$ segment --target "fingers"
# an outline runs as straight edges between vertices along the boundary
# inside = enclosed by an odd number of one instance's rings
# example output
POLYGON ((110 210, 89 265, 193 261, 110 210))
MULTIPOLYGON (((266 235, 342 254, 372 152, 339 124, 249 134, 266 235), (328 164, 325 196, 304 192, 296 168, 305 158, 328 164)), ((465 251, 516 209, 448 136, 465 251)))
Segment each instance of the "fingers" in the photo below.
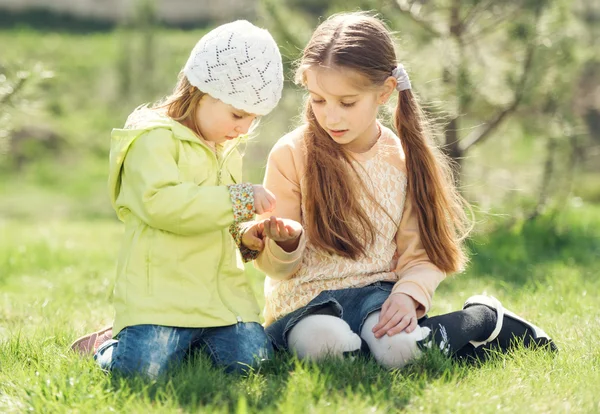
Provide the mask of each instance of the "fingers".
POLYGON ((253 186, 254 192, 254 201, 255 213, 260 215, 269 212, 274 211, 276 206, 276 199, 272 192, 271 192, 262 186, 258 185, 253 186))
POLYGON ((272 208, 269 202, 269 201, 264 198, 255 198, 254 204, 255 206, 255 213, 259 215, 272 211, 273 207, 272 208))
POLYGON ((265 223, 265 225, 267 236, 273 239, 278 241, 280 237, 279 235, 278 224, 276 217, 272 216, 271 216, 267 223, 265 223))
POLYGON ((272 192, 266 189, 264 189, 264 190, 266 194, 266 201, 265 212, 271 212, 275 210, 276 204, 276 199, 272 192))
POLYGON ((262 239, 263 237, 264 239, 265 235, 264 222, 261 221, 261 222, 256 223, 256 228, 257 236, 262 239))
POLYGON ((392 295, 384 302, 381 309, 378 323, 373 327, 372 331, 377 339, 385 335, 392 336, 405 330, 408 334, 418 327, 416 314, 413 309, 412 305, 403 305, 402 302, 405 299, 403 295, 392 295))
POLYGON ((264 236, 260 230, 260 223, 256 223, 251 226, 243 233, 241 241, 243 245, 252 250, 261 251, 264 247, 264 243, 263 238, 264 236))
POLYGON ((372 328, 372 332, 376 332, 380 330, 389 320, 389 316, 387 312, 390 304, 389 303, 389 299, 383 303, 383 304, 381 309, 378 323, 372 328))
POLYGON ((412 317, 411 320, 410 325, 404 330, 408 333, 409 333, 415 330, 418 326, 418 320, 416 316, 414 317, 412 317))
POLYGON ((274 232, 274 228, 273 221, 274 217, 271 217, 264 220, 263 221, 263 227, 265 236, 273 239, 276 232, 274 232))
POLYGON ((248 241, 245 246, 252 250, 258 251, 262 251, 264 247, 264 242, 260 239, 256 237, 252 236, 248 241))
POLYGON ((387 331, 387 335, 392 336, 401 332, 404 330, 408 333, 412 332, 417 326, 417 318, 409 315, 405 315, 400 321, 397 325, 391 328, 387 331))
POLYGON ((296 228, 290 225, 286 225, 285 227, 288 233, 290 239, 300 236, 302 229, 301 227, 296 228))
POLYGON ((258 197, 255 195, 254 201, 254 205, 255 213, 259 215, 264 213, 263 201, 262 198, 258 197))
POLYGON ((404 320, 403 315, 398 312, 387 312, 384 316, 384 318, 380 319, 379 325, 383 325, 374 332, 375 338, 379 338, 385 335, 392 328, 398 325, 398 323, 404 320))
MULTIPOLYGON (((387 311, 390 305, 390 301, 389 298, 385 301, 384 302, 382 306, 381 313, 381 314, 385 314, 387 311)), ((381 316, 380 319, 381 321, 381 316)))
POLYGON ((286 225, 283 219, 281 219, 273 216, 263 221, 264 225, 264 232, 266 236, 276 241, 285 241, 294 239, 300 235, 301 229, 296 229, 290 225, 286 225))

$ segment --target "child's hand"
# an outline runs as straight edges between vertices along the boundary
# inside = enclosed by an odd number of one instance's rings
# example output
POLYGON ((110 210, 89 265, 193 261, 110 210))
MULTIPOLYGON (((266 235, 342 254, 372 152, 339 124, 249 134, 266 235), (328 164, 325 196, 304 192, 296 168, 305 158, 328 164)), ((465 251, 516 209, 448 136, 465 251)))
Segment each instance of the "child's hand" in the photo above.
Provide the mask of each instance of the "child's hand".
POLYGON ((246 247, 251 250, 260 251, 264 248, 264 225, 262 221, 260 222, 255 222, 248 227, 244 232, 242 236, 241 243, 246 247))
POLYGON ((412 332, 417 326, 416 310, 419 304, 413 298, 403 293, 397 293, 390 295, 383 305, 380 313, 379 322, 372 328, 376 338, 379 338, 386 334, 392 336, 405 330, 408 333, 412 332))
POLYGON ((254 197, 254 202, 255 210, 256 214, 261 214, 275 210, 276 200, 273 194, 268 190, 261 185, 253 185, 254 197))
POLYGON ((294 220, 278 218, 273 216, 263 221, 264 225, 264 232, 266 236, 273 240, 283 249, 288 252, 292 252, 298 247, 300 236, 302 233, 302 225, 294 220))
POLYGON ((270 219, 266 219, 263 221, 264 225, 264 229, 266 236, 277 242, 283 242, 296 239, 302 234, 302 227, 300 223, 290 219, 284 219, 271 216, 270 219))

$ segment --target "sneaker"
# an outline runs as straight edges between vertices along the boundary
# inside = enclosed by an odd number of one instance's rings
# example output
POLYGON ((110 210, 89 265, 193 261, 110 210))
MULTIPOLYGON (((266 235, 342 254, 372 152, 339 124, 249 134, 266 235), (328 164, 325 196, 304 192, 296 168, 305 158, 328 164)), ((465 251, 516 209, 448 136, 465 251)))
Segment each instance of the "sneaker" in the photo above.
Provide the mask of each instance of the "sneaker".
POLYGON ((85 335, 79 338, 71 344, 70 348, 75 352, 83 356, 92 355, 96 352, 99 346, 108 340, 112 339, 112 326, 110 326, 102 329, 102 330, 85 335))
POLYGON ((511 340, 517 338, 522 338, 524 347, 546 347, 552 351, 557 353, 558 349, 554 342, 547 333, 537 326, 529 322, 504 308, 498 299, 492 296, 476 295, 467 299, 463 307, 465 309, 474 305, 483 305, 488 307, 495 311, 497 315, 497 321, 496 326, 491 335, 485 340, 480 342, 474 341, 469 342, 476 348, 486 345, 496 339, 501 348, 506 349, 510 347, 511 340), (505 325, 519 323, 524 330, 525 334, 523 336, 514 334, 511 335, 511 328, 505 325), (500 337, 504 338, 503 343, 500 343, 500 337))

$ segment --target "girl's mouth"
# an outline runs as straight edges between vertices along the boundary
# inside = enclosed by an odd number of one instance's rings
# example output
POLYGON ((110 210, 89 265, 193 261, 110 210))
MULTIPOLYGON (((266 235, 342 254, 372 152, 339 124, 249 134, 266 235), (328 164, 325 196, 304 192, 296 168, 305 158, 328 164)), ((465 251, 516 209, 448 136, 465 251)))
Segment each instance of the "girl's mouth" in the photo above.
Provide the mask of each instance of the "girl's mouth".
POLYGON ((340 137, 344 135, 348 130, 335 130, 329 129, 329 131, 330 135, 336 137, 340 137))

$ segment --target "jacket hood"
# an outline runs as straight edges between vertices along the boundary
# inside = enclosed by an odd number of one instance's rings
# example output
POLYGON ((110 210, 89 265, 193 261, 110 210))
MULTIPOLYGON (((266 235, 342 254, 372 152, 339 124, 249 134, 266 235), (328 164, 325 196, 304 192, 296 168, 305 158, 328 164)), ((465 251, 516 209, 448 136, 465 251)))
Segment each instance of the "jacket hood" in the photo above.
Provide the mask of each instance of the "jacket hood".
MULTIPOLYGON (((215 149, 210 148, 208 144, 197 136, 192 130, 162 113, 156 110, 151 109, 146 106, 139 107, 130 114, 123 128, 116 128, 112 130, 109 165, 109 195, 114 209, 116 201, 119 194, 121 182, 120 177, 124 161, 128 151, 131 146, 136 139, 148 131, 158 128, 163 128, 171 131, 174 139, 185 141, 189 141, 202 146, 208 153, 213 154, 215 149)), ((219 149, 219 153, 225 156, 231 151, 236 149, 240 143, 247 140, 248 136, 241 136, 240 138, 225 144, 219 149)))
POLYGON ((128 151, 131 146, 136 139, 145 133, 153 129, 160 128, 168 129, 172 131, 175 138, 186 141, 191 141, 206 146, 191 130, 180 123, 157 111, 144 106, 138 108, 130 114, 123 128, 116 128, 111 131, 111 142, 109 164, 109 194, 113 208, 119 194, 121 181, 120 177, 124 161, 128 151))

